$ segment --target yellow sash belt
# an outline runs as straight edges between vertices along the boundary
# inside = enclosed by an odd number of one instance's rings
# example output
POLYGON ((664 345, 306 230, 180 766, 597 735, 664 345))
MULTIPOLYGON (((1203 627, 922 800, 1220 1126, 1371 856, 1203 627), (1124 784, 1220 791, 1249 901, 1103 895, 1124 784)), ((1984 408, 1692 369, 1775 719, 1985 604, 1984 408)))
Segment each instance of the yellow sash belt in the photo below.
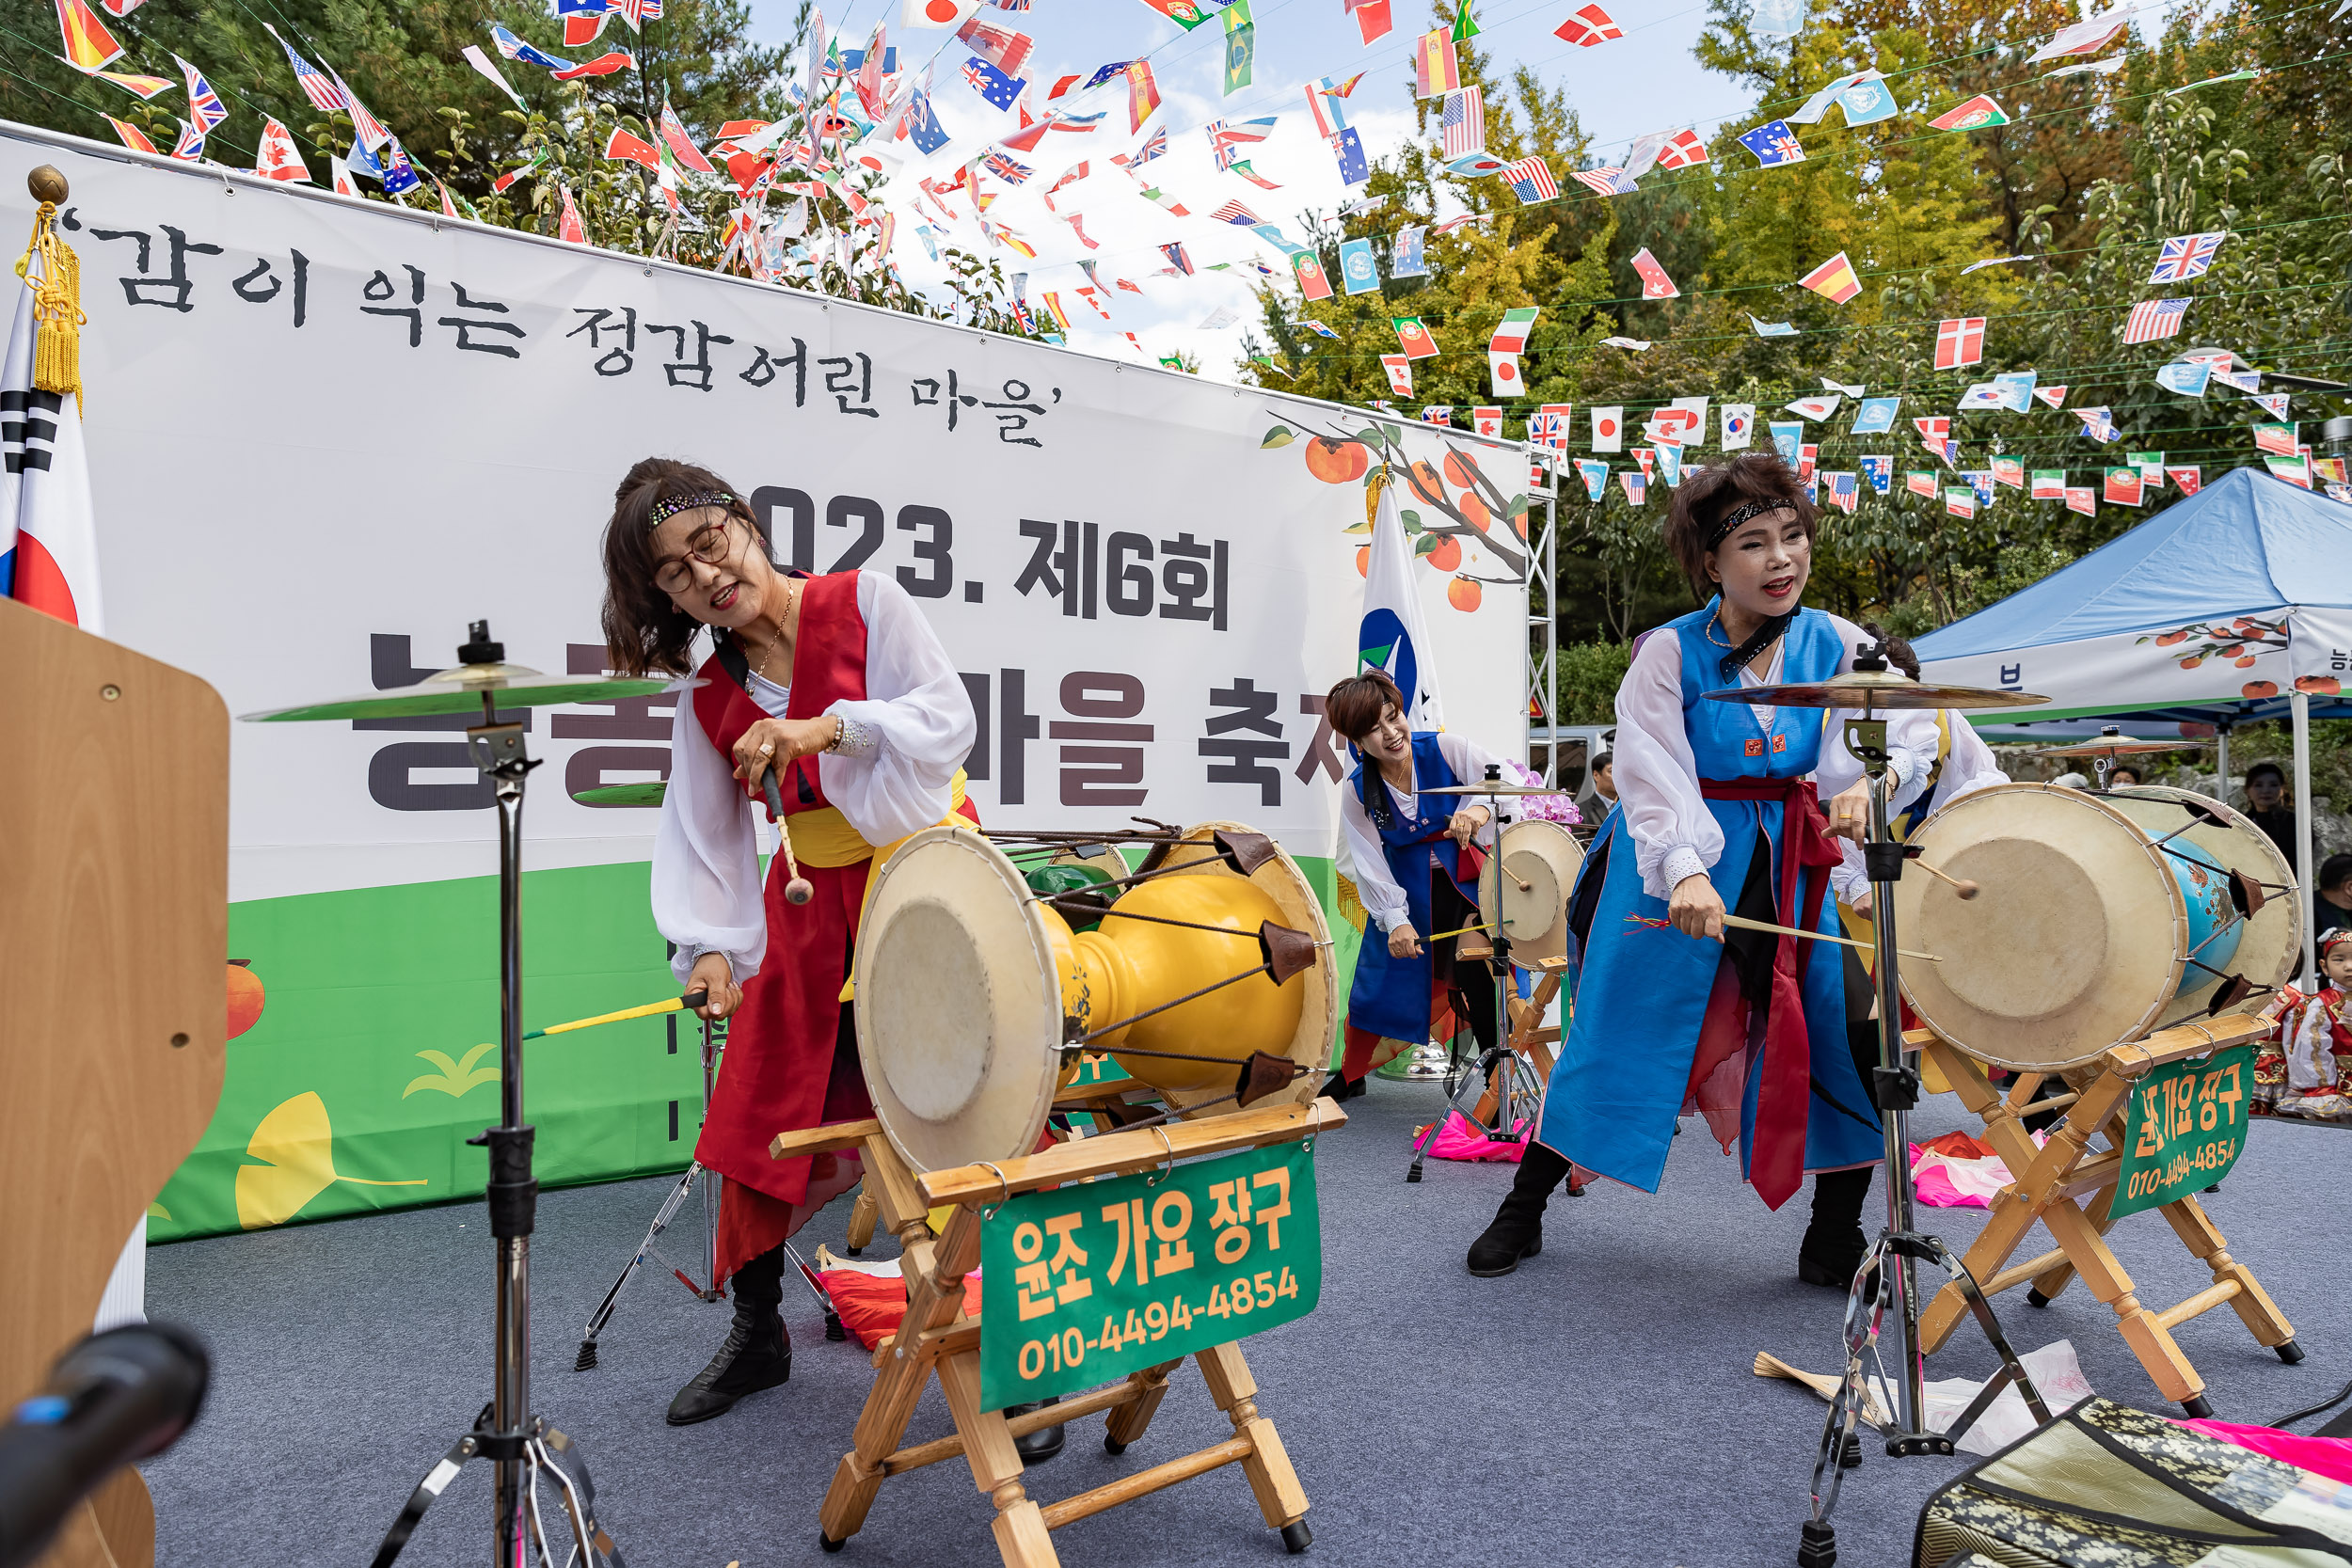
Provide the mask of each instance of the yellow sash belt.
MULTIPOLYGON (((829 806, 787 815, 795 860, 819 868, 837 868, 868 860, 882 863, 907 841, 905 837, 878 847, 864 839, 837 808, 829 806)), ((969 820, 961 811, 967 799, 967 776, 960 767, 951 779, 949 810, 935 826, 969 826, 969 820)), ((847 1003, 854 997, 854 975, 846 977, 838 1000, 847 1003)), ((870 873, 864 896, 870 901, 875 884, 870 873)))

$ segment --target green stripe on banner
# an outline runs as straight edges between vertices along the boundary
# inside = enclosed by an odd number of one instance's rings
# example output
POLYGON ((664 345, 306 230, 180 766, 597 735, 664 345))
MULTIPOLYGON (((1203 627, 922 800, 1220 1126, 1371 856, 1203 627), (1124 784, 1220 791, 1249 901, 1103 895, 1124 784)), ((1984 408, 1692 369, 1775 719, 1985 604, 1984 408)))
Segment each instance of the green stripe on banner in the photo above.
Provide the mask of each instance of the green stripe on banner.
MULTIPOLYGON (((481 1196, 485 1168, 482 1152, 465 1142, 498 1118, 497 1052, 498 1015, 497 879, 486 877, 247 901, 230 907, 230 955, 249 960, 267 995, 261 1020, 228 1046, 225 1088, 211 1125, 150 1211, 150 1240, 158 1243, 481 1196)), ((690 1161, 702 1110, 698 1022, 688 1014, 631 1021, 527 1044, 525 1116, 536 1129, 536 1174, 549 1187, 678 1172, 690 1161)), ((526 1029, 661 999, 675 989, 648 906, 648 865, 637 863, 528 872, 522 879, 526 1029)), ((1317 858, 1299 862, 1334 930, 1343 1013, 1357 934, 1332 908, 1333 864, 1317 858)))

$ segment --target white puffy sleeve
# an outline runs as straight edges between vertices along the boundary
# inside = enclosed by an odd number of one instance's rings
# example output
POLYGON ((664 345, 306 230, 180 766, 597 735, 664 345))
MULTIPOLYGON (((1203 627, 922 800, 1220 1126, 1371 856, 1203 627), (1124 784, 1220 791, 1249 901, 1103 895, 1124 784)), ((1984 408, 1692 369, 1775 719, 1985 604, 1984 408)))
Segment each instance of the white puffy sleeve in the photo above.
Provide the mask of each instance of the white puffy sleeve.
MULTIPOLYGON (((1383 845, 1351 781, 1342 783, 1340 815, 1343 839, 1353 866, 1352 874, 1359 898, 1372 923, 1384 932, 1392 929, 1406 918, 1406 897, 1392 876, 1383 845)), ((1375 789, 1387 787, 1375 776, 1372 785, 1375 789)), ((1368 770, 1374 766, 1367 760, 1363 765, 1368 770)))
POLYGON ((1679 880, 1708 869, 1724 848, 1721 829, 1703 799, 1681 705, 1680 639, 1669 630, 1648 637, 1634 657, 1615 697, 1616 731, 1613 765, 1626 830, 1631 836, 1645 892, 1662 900, 1679 880))
POLYGON ((716 950, 725 956, 739 986, 757 972, 766 947, 766 922, 753 807, 733 773, 731 761, 720 756, 695 715, 690 692, 679 692, 674 721, 671 768, 657 832, 650 878, 651 903, 657 927, 675 948, 671 967, 682 985, 700 955, 716 950))
POLYGON ((858 578, 859 610, 867 628, 865 700, 838 700, 825 710, 845 721, 841 749, 819 754, 818 765, 824 794, 868 844, 886 845, 939 821, 951 809, 951 781, 976 741, 977 722, 969 694, 940 641, 908 593, 888 574, 862 571, 858 578))
POLYGON ((1999 766, 1994 752, 1961 710, 1946 710, 1951 746, 1944 766, 1945 787, 1940 791, 1940 800, 1947 801, 1975 791, 2011 782, 1999 766))
MULTIPOLYGON (((1897 781, 1889 810, 1901 809, 1922 787, 1938 752, 1934 709, 1899 710, 1886 716, 1889 766, 1897 781)), ((1863 776, 1862 765, 1844 745, 1844 725, 1856 710, 1830 710, 1816 777, 1818 793, 1824 802, 1849 788, 1863 776)), ((1867 634, 1843 617, 1830 616, 1843 648, 1836 673, 1851 673, 1855 643, 1867 640, 1867 634)))
MULTIPOLYGON (((1501 766, 1502 759, 1472 740, 1451 732, 1439 732, 1438 738, 1438 749, 1449 768, 1465 784, 1484 783, 1487 766, 1501 766)), ((1500 824, 1517 820, 1519 815, 1516 797, 1505 797, 1497 801, 1475 796, 1454 797, 1453 811, 1473 804, 1488 808, 1501 807, 1493 818, 1473 835, 1473 840, 1483 850, 1493 851, 1500 824)), ((1513 783, 1506 772, 1502 779, 1505 784, 1513 783)))

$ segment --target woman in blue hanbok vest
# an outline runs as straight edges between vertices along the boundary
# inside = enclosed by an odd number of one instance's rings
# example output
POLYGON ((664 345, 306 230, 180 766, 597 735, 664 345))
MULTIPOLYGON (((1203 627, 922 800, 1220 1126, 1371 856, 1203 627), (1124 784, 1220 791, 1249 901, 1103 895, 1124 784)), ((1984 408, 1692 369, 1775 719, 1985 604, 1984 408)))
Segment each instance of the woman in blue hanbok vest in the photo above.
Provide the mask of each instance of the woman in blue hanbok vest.
POLYGON ((1476 885, 1481 861, 1496 841, 1490 805, 1470 796, 1429 793, 1436 788, 1482 783, 1497 757, 1454 733, 1411 731, 1399 689, 1386 673, 1371 670, 1338 683, 1327 696, 1326 716, 1357 754, 1357 765, 1342 789, 1341 826, 1352 880, 1367 917, 1349 997, 1341 1080, 1327 1090, 1341 1099, 1359 1087, 1368 1072, 1400 1052, 1430 1038, 1434 991, 1455 999, 1482 1049, 1494 1044, 1496 988, 1492 974, 1473 958, 1464 958, 1456 931, 1478 923, 1476 885))
MULTIPOLYGON (((1617 695, 1613 769, 1620 803, 1591 847, 1569 905, 1581 958, 1569 1027, 1547 1093, 1537 1138, 1496 1219, 1469 1253, 1473 1275, 1504 1275, 1540 1249, 1545 1199, 1573 1165, 1655 1192, 1681 1114, 1696 1109, 1727 1151, 1738 1142, 1744 1174, 1771 1209, 1783 1205, 1809 1172, 1838 1173, 1820 1183, 1799 1272, 1849 1283, 1865 1246, 1857 1217, 1883 1145, 1880 1122, 1850 1048, 1841 949, 1832 944, 1725 927, 1725 913, 1835 935, 1829 875, 1841 858, 1829 834, 1860 837, 1867 818, 1867 782, 1842 742, 1844 714, 1702 700, 1702 692, 1732 686, 1821 681, 1850 670, 1860 628, 1800 603, 1809 574, 1817 514, 1788 467, 1772 452, 1750 452, 1687 475, 1676 494, 1665 537, 1706 607, 1653 631, 1639 645, 1617 695)), ((1899 798, 1933 751, 1931 712, 1893 718, 1888 735, 1899 798)))

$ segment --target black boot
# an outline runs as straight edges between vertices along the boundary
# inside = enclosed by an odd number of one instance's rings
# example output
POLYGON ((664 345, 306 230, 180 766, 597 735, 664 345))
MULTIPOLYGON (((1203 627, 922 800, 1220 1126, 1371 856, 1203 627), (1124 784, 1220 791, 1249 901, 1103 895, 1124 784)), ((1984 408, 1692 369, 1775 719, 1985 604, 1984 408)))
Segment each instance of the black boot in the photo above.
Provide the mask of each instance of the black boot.
POLYGON ((1850 1290, 1869 1243, 1858 1221, 1871 1184, 1872 1167, 1817 1173, 1810 1221, 1800 1247, 1797 1275, 1802 1282, 1844 1291, 1850 1290))
POLYGON ((1546 1146, 1529 1142, 1512 1187, 1492 1222, 1468 1251, 1467 1266, 1471 1275, 1495 1278, 1514 1272, 1521 1259, 1537 1255, 1542 1248, 1541 1220, 1549 1194, 1570 1174, 1570 1163, 1546 1146))
POLYGON ((782 1384, 789 1378, 791 1355, 788 1335, 779 1314, 783 1254, 781 1245, 741 1266, 728 1283, 737 1306, 729 1334, 712 1361, 673 1399, 665 1417, 669 1425, 687 1425, 722 1415, 745 1395, 782 1384))
MULTIPOLYGON (((1050 1459, 1062 1451, 1066 1436, 1064 1425, 1057 1423, 1015 1438, 1015 1449, 1025 1465, 1033 1465, 1050 1459)), ((1057 1398, 1044 1401, 1009 1405, 1003 1412, 1009 1418, 1028 1413, 1057 1402, 1057 1398)))

